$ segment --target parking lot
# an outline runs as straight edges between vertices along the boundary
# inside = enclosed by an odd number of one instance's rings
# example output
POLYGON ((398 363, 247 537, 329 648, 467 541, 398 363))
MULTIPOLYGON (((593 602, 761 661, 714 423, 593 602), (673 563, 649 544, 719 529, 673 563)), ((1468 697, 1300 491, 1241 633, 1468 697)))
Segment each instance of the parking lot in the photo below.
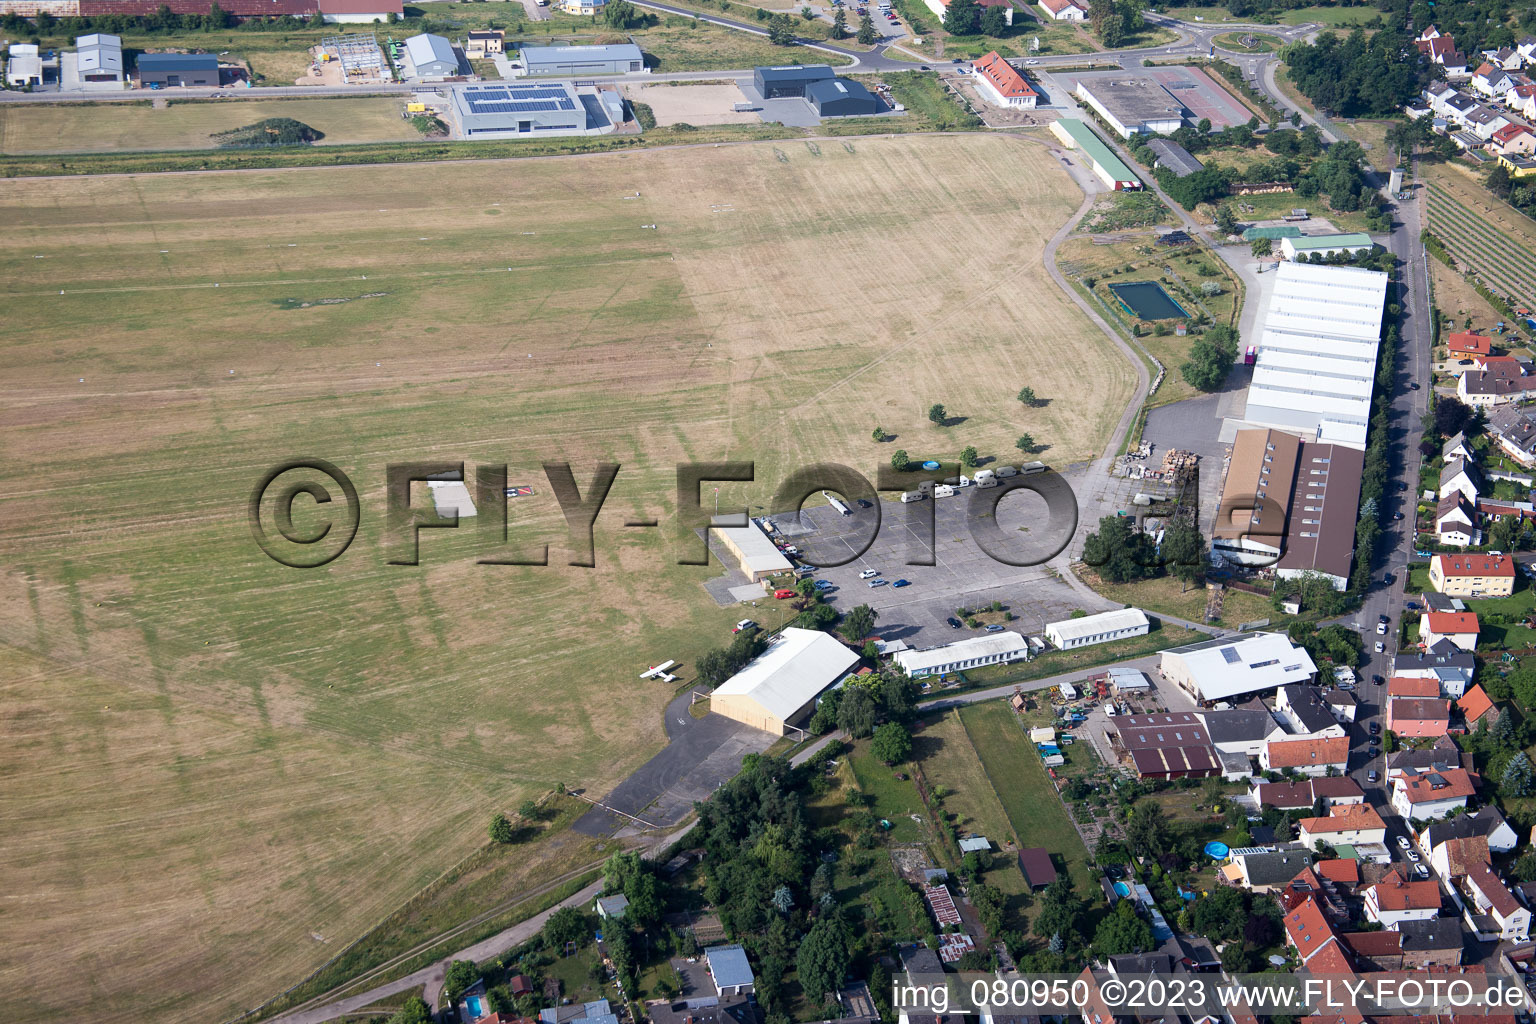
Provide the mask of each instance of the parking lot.
MULTIPOLYGON (((979 607, 997 600, 1016 616, 1015 628, 1028 634, 1040 634, 1046 622, 1067 618, 1074 609, 1099 610, 1103 604, 1090 604, 1044 565, 1014 566, 995 560, 971 537, 971 528, 992 526, 1020 552, 1031 542, 1038 550, 1047 536, 1045 501, 1032 491, 1016 489, 998 503, 995 516, 972 507, 974 499, 987 500, 987 491, 968 487, 955 496, 909 503, 887 501, 865 508, 851 504, 851 515, 843 516, 830 506, 814 506, 793 514, 772 516, 780 537, 799 548, 802 559, 826 563, 850 558, 873 536, 866 551, 842 565, 817 569, 814 576, 831 584, 822 596, 841 611, 866 602, 879 613, 877 632, 881 637, 921 648, 949 642, 981 632, 947 625, 958 606, 979 607), (934 522, 930 565, 908 563, 929 559, 925 519, 930 514, 934 522), (858 575, 865 570, 877 571, 886 584, 873 587, 858 575)), ((770 629, 775 624, 769 618, 761 624, 770 629)))

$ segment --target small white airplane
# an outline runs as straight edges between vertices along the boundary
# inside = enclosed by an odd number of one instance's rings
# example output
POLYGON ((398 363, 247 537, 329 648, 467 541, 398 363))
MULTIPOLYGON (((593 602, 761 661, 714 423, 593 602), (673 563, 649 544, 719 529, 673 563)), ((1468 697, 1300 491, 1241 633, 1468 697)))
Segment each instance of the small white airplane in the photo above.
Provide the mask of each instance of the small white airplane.
POLYGON ((639 675, 641 679, 645 679, 660 678, 668 682, 674 681, 676 677, 667 674, 667 670, 678 663, 674 660, 669 660, 656 666, 652 667, 647 671, 639 675))

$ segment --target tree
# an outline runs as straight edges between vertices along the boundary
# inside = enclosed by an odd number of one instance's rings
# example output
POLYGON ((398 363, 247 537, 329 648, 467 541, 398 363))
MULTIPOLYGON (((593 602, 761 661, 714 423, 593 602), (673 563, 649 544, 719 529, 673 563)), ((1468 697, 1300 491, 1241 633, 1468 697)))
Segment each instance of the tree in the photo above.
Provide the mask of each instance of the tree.
POLYGON ((1268 238, 1257 238, 1252 241, 1251 246, 1252 255, 1257 258, 1260 258, 1271 255, 1273 251, 1273 240, 1268 238))
POLYGON ((1027 406, 1034 407, 1037 403, 1037 397, 1032 387, 1025 386, 1021 388, 1018 394, 1018 401, 1027 406))
POLYGON ((488 827, 489 836, 492 841, 499 844, 509 844, 513 842, 515 835, 511 823, 504 814, 497 813, 492 818, 488 827))
POLYGON ((585 919, 582 912, 573 907, 566 907, 555 911, 546 921, 542 933, 548 945, 562 954, 568 943, 579 943, 589 934, 585 919))
POLYGON ((967 446, 960 452, 960 459, 961 465, 967 468, 972 468, 976 466, 980 455, 974 446, 967 446))
POLYGON ((1007 15, 1003 7, 995 5, 985 8, 982 12, 980 22, 980 34, 995 38, 1001 38, 1010 34, 1010 26, 1008 22, 1007 15))
POLYGON ((945 407, 942 403, 933 403, 928 411, 927 415, 929 420, 936 425, 944 425, 947 420, 947 413, 945 407))
POLYGON ((793 23, 787 15, 779 14, 770 19, 768 26, 768 38, 771 44, 778 46, 788 46, 796 44, 796 37, 793 23))
POLYGON ((976 0, 951 0, 943 15, 943 23, 946 30, 954 35, 974 35, 979 33, 981 25, 981 10, 976 0))
POLYGON ((223 9, 216 1, 211 5, 206 21, 207 26, 211 29, 218 30, 232 28, 235 24, 235 17, 223 9))
POLYGON ((388 1024, 432 1024, 434 1017, 431 1009, 421 997, 413 995, 409 997, 401 1009, 388 1018, 388 1024))
POLYGON ((873 698, 864 686, 847 687, 839 702, 837 717, 837 725, 855 739, 871 736, 874 730, 877 712, 873 698))
POLYGON ((624 891, 628 904, 625 914, 625 921, 643 929, 648 929, 660 921, 664 909, 658 880, 652 873, 642 868, 630 881, 624 891))
POLYGON ((646 15, 637 8, 628 0, 610 0, 604 7, 603 20, 608 26, 622 30, 638 27, 646 21, 646 15))
POLYGON ((870 14, 861 15, 859 27, 856 38, 861 45, 873 45, 878 39, 870 14))
POLYGON ((520 804, 518 812, 520 818, 530 821, 535 819, 538 814, 538 805, 533 799, 526 799, 520 804))
POLYGON ((1015 444, 1016 449, 1027 454, 1035 452, 1037 445, 1031 434, 1026 433, 1019 436, 1015 444))
POLYGON ((893 468, 899 472, 905 472, 910 468, 911 464, 908 454, 904 449, 898 449, 892 454, 891 463, 893 468))
POLYGON ((904 762, 910 756, 912 748, 911 735, 904 726, 894 722, 888 722, 875 729, 871 747, 871 752, 885 764, 892 765, 904 762))
POLYGON ((823 1001, 838 991, 851 963, 851 937, 846 926, 836 914, 821 916, 802 940, 795 960, 799 981, 806 995, 818 1001, 823 1001))
POLYGON ((1114 515, 1101 518, 1098 530, 1089 534, 1085 541, 1083 552, 1083 562, 1094 567, 1102 578, 1109 582, 1122 583, 1151 577, 1156 572, 1154 551, 1151 540, 1136 528, 1133 520, 1125 516, 1114 515))
POLYGON ((1210 392, 1218 390, 1224 383, 1235 360, 1238 334, 1231 328, 1224 325, 1215 325, 1198 338, 1191 347, 1189 360, 1180 366, 1180 373, 1185 381, 1200 390, 1210 392))
POLYGON ((1169 572, 1181 581, 1181 593, 1202 578, 1206 567, 1206 546, 1202 533, 1191 524, 1182 523, 1167 529, 1161 547, 1161 554, 1169 572))
POLYGON ((794 907, 793 891, 786 885, 782 885, 775 889, 771 901, 775 908, 782 914, 788 914, 794 907))
POLYGON ((450 1003, 457 1002, 459 996, 481 978, 481 973, 473 960, 454 960, 446 970, 444 982, 444 991, 450 1003))
POLYGON ((814 20, 816 16, 814 10, 808 6, 803 6, 800 12, 802 19, 806 21, 810 21, 814 20))
POLYGON ((1063 875, 1047 887, 1040 912, 1035 919, 1032 929, 1036 935, 1045 936, 1060 935, 1064 937, 1078 935, 1079 924, 1083 909, 1083 902, 1073 889, 1071 879, 1063 875))
POLYGON ((856 643, 867 636, 871 635, 879 614, 867 604, 861 604, 849 610, 844 616, 838 631, 848 640, 856 643))
POLYGON ((1155 948, 1150 925, 1135 912, 1133 901, 1126 900, 1120 902, 1113 913, 1107 915, 1100 921, 1093 940, 1093 952, 1101 957, 1145 952, 1155 948))
POLYGON ((1217 209, 1215 215, 1215 222, 1218 228, 1225 234, 1234 234, 1238 232, 1240 225, 1230 205, 1222 204, 1217 209))
POLYGON ((1533 771, 1531 761, 1524 751, 1517 751, 1510 759, 1500 777, 1499 791, 1502 796, 1521 797, 1529 795, 1533 788, 1533 771))
POLYGON ((1126 826, 1126 842, 1132 853, 1139 856, 1148 857, 1156 856, 1166 848, 1169 838, 1169 828, 1166 815, 1160 805, 1150 800, 1142 800, 1134 808, 1126 826))
POLYGON ((847 27, 846 14, 840 5, 835 12, 832 29, 832 38, 835 40, 841 40, 847 36, 847 27))

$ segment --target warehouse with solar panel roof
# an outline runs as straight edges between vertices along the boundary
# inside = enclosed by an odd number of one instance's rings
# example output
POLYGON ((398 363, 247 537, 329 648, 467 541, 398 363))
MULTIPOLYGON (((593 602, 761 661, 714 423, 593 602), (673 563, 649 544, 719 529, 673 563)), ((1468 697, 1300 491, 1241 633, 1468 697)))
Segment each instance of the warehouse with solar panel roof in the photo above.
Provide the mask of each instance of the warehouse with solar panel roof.
POLYGON ((610 132, 625 119, 622 102, 616 93, 601 93, 589 88, 579 89, 567 81, 466 85, 452 89, 449 109, 459 135, 466 139, 532 138, 568 135, 599 134, 610 132))

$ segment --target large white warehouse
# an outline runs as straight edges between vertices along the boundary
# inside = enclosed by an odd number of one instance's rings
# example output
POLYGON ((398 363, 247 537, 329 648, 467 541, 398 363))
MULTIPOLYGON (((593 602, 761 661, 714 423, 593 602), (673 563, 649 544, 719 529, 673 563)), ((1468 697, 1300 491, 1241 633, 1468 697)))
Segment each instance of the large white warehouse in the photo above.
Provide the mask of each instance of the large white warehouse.
POLYGON ((782 735, 808 718, 820 693, 839 680, 859 663, 859 655, 827 633, 791 627, 784 629, 765 651, 710 694, 710 711, 759 729, 782 735))
POLYGON ((1244 417, 1247 422, 1300 434, 1306 439, 1363 449, 1366 445, 1375 368, 1388 274, 1356 268, 1281 262, 1263 320, 1257 358, 1244 417))

